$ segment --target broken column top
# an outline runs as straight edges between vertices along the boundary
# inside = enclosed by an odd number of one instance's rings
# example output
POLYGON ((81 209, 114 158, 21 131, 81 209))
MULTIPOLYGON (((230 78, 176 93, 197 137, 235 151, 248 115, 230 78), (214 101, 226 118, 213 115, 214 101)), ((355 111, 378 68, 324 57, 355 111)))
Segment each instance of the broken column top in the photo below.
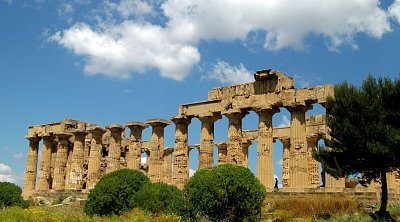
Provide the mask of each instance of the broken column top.
POLYGON ((157 119, 149 119, 145 122, 153 127, 156 126, 164 126, 164 127, 171 124, 171 121, 159 118, 155 118, 157 119))
POLYGON ((129 127, 127 128, 138 126, 138 127, 147 128, 148 126, 147 124, 142 122, 137 121, 133 121, 131 122, 127 122, 125 123, 125 127, 129 127))
POLYGON ((112 130, 113 129, 123 129, 124 127, 119 124, 111 124, 107 126, 104 128, 112 130))

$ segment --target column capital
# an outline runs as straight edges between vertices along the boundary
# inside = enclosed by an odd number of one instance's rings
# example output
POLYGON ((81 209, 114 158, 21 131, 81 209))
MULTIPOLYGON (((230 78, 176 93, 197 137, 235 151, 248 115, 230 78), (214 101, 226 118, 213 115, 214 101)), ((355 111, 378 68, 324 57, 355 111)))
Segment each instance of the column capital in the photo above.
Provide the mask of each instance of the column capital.
POLYGON ((285 144, 288 148, 290 145, 290 138, 288 137, 281 137, 283 138, 278 138, 282 143, 285 148, 285 144))
POLYGON ((290 106, 284 107, 290 112, 305 112, 313 108, 313 105, 311 104, 309 104, 305 106, 301 105, 297 106, 290 106))
POLYGON ((125 128, 119 124, 111 124, 107 126, 104 128, 108 129, 112 132, 118 132, 123 130, 125 128))
POLYGON ((262 108, 260 107, 252 109, 259 115, 261 115, 272 114, 279 113, 280 111, 279 107, 272 106, 272 107, 266 108, 262 108))
POLYGON ((97 126, 92 126, 94 127, 90 127, 88 130, 92 135, 92 137, 96 140, 101 140, 101 138, 106 131, 104 128, 97 126))
POLYGON ((55 134, 58 139, 61 140, 67 140, 72 136, 74 135, 71 133, 62 132, 58 132, 55 134))
POLYGON ((224 115, 229 119, 241 119, 249 112, 245 111, 244 111, 240 109, 231 109, 227 110, 221 113, 224 115))
POLYGON ((171 124, 171 121, 159 118, 155 118, 157 119, 149 119, 145 122, 148 124, 152 127, 163 127, 163 128, 171 124))
POLYGON ((127 122, 125 123, 125 127, 128 127, 131 131, 138 130, 143 130, 148 127, 148 124, 141 122, 137 121, 133 121, 131 122, 127 122))
POLYGON ((77 129, 79 130, 72 130, 71 133, 76 136, 77 136, 81 135, 86 136, 89 132, 85 130, 81 130, 77 129))
POLYGON ((197 117, 201 122, 209 122, 213 123, 220 119, 221 119, 221 114, 219 113, 208 113, 210 114, 200 115, 197 117))
POLYGON ((227 149, 227 143, 225 142, 217 142, 216 145, 218 149, 227 149))
POLYGON ((171 120, 175 125, 189 125, 191 122, 191 117, 185 116, 175 116, 177 117, 172 117, 171 120))
POLYGON ((306 138, 307 142, 310 143, 314 143, 318 142, 321 138, 321 136, 317 134, 310 136, 306 138))
POLYGON ((36 136, 25 136, 25 138, 29 140, 31 142, 37 142, 41 140, 41 138, 36 136))

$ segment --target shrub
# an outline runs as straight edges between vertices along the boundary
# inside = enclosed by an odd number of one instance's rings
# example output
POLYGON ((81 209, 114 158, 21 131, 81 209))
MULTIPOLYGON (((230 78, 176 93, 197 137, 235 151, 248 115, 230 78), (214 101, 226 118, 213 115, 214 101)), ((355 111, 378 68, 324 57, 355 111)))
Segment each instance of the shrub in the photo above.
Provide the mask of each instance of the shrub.
POLYGON ((262 201, 266 197, 266 192, 264 187, 255 176, 251 173, 249 169, 243 167, 225 164, 211 169, 204 169, 197 171, 195 175, 190 178, 184 189, 184 194, 187 199, 190 213, 190 217, 194 220, 204 217, 212 221, 259 221, 260 219, 262 201))
POLYGON ((130 201, 130 205, 132 208, 137 207, 144 210, 154 213, 166 212, 169 213, 179 214, 181 205, 183 201, 183 195, 181 190, 174 186, 162 183, 150 183, 142 186, 142 188, 132 197, 130 201))
POLYGON ((104 176, 100 180, 96 185, 90 192, 87 200, 84 206, 84 210, 86 214, 91 215, 99 215, 99 216, 115 214, 119 215, 125 210, 129 209, 129 202, 130 198, 136 194, 136 193, 144 184, 149 183, 149 179, 141 172, 136 170, 126 169, 120 169, 104 176))
POLYGON ((17 206, 25 208, 29 206, 28 202, 23 199, 21 195, 22 191, 20 187, 12 183, 6 182, 0 182, 0 208, 3 208, 13 206, 17 206))

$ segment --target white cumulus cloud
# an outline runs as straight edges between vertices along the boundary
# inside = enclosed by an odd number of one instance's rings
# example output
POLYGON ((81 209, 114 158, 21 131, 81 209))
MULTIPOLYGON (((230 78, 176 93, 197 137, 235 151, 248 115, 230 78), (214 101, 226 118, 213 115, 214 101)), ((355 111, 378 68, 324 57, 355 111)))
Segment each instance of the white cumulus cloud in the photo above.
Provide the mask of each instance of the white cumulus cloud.
POLYGON ((13 176, 11 167, 5 164, 1 163, 0 164, 0 182, 15 182, 15 177, 13 176))
MULTIPOLYGON (((379 0, 271 0, 267 1, 263 0, 202 0, 168 0, 161 2, 138 0, 130 0, 110 1, 102 1, 103 7, 103 12, 93 16, 99 22, 90 25, 81 21, 64 30, 57 32, 49 39, 77 54, 84 57, 86 62, 84 69, 90 75, 101 74, 111 77, 128 78, 134 73, 143 73, 148 70, 158 70, 161 76, 177 80, 181 80, 190 75, 191 69, 200 62, 200 54, 197 46, 203 41, 217 41, 222 42, 241 41, 245 43, 255 36, 250 37, 252 33, 256 33, 260 46, 270 50, 279 50, 284 48, 305 49, 307 45, 307 38, 311 36, 325 38, 329 50, 338 51, 339 47, 347 44, 356 49, 358 47, 353 37, 361 33, 374 38, 380 38, 386 33, 391 31, 389 17, 398 18, 398 0, 390 8, 390 13, 379 7, 379 0), (157 19, 151 16, 148 14, 157 14, 157 19), (119 15, 119 19, 115 19, 115 14, 119 15)), ((216 79, 222 81, 236 83, 249 80, 247 75, 234 76, 239 72, 245 72, 243 64, 233 68, 222 62, 218 62, 216 69, 216 79), (233 71, 228 79, 229 69, 233 71)))
POLYGON ((24 154, 23 156, 23 153, 19 152, 18 153, 14 153, 13 156, 14 158, 19 159, 23 158, 24 154))
POLYGON ((395 0, 391 6, 390 6, 388 11, 389 11, 390 16, 393 18, 400 24, 400 0, 395 0))
POLYGON ((196 170, 190 169, 189 170, 189 177, 192 177, 196 172, 196 170))
POLYGON ((290 121, 288 117, 289 116, 283 115, 281 121, 281 123, 277 126, 280 127, 286 127, 290 126, 290 121))
POLYGON ((236 84, 250 82, 254 81, 253 75, 247 70, 243 64, 239 64, 239 66, 235 67, 230 65, 226 62, 222 61, 218 61, 214 66, 212 71, 206 76, 203 78, 207 78, 219 80, 222 83, 236 84))

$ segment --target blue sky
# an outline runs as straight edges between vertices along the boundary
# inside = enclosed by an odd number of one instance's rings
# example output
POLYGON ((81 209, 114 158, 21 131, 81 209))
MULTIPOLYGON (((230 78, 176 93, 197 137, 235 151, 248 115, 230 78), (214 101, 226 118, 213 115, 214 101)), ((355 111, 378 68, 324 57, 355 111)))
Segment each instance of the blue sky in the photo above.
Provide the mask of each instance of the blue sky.
MULTIPOLYGON (((150 0, 93 1, 89 0, 0 0, 0 178, 21 184, 25 165, 28 142, 24 137, 29 126, 70 118, 106 125, 159 117, 168 119, 177 114, 179 104, 207 99, 207 91, 214 87, 251 81, 254 71, 267 68, 279 70, 295 78, 296 87, 338 83, 344 81, 359 85, 368 74, 378 76, 399 77, 400 69, 400 1, 354 0, 269 0, 207 0, 203 1, 189 0, 150 0)), ((216 123, 215 141, 225 141, 227 136, 227 121, 225 117, 216 123)), ((190 126, 189 139, 190 144, 199 143, 200 123, 195 118, 190 126)), ((291 115, 283 108, 273 119, 275 126, 286 124, 291 115)), ((274 156, 275 174, 280 177, 281 143, 277 142, 274 156)), ((257 116, 252 112, 243 121, 244 130, 257 128, 257 116)), ((173 146, 174 125, 166 128, 166 146, 173 146)), ((253 144, 250 149, 250 168, 255 171, 256 148, 253 144)), ((192 154, 191 168, 196 170, 196 154, 192 154)), ((310 114, 324 113, 322 107, 316 107, 310 114)), ((150 137, 150 128, 143 133, 146 140, 150 137)))

